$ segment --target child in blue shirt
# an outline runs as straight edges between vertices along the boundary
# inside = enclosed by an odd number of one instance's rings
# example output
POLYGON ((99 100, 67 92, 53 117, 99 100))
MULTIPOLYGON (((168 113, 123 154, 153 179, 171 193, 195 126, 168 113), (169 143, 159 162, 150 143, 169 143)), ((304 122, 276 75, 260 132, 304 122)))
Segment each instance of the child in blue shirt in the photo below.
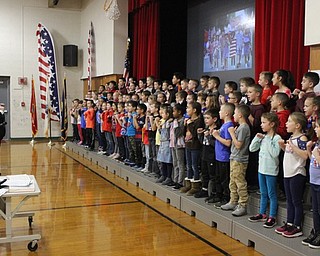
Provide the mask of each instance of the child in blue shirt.
POLYGON ((224 123, 219 130, 213 130, 212 136, 216 139, 215 144, 215 148, 217 172, 217 179, 216 196, 213 200, 207 203, 215 203, 215 207, 219 208, 223 205, 229 202, 230 196, 229 186, 230 176, 230 149, 232 141, 232 138, 228 130, 229 127, 233 127, 232 117, 234 113, 235 107, 232 103, 226 103, 222 105, 219 113, 220 117, 224 122, 224 123))
POLYGON ((138 103, 134 101, 129 101, 128 104, 128 110, 127 108, 128 113, 127 120, 126 125, 127 123, 127 128, 126 135, 128 139, 129 159, 130 161, 125 164, 129 165, 132 166, 132 167, 136 165, 137 159, 137 154, 136 150, 135 141, 136 129, 134 125, 134 116, 137 115, 136 111, 137 105, 138 103))

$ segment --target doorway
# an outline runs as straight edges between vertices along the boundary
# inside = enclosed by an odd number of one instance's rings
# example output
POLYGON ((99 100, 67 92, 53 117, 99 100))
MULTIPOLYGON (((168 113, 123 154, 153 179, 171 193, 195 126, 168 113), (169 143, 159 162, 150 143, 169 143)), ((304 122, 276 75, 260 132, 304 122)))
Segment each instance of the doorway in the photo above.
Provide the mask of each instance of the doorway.
POLYGON ((6 134, 4 138, 4 140, 9 140, 10 136, 10 116, 9 118, 10 110, 10 77, 0 76, 0 103, 4 103, 5 105, 5 119, 7 123, 6 128, 6 134))

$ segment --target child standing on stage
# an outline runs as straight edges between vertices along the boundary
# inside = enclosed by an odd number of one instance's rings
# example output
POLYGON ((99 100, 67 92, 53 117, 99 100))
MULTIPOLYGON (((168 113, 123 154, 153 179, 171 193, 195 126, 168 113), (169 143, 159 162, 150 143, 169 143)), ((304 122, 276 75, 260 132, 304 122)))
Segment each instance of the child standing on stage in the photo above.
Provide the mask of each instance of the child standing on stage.
POLYGON ((171 124, 170 131, 170 147, 173 159, 173 181, 176 183, 173 189, 177 190, 183 187, 183 182, 185 178, 185 141, 184 136, 185 132, 184 119, 185 108, 181 104, 177 103, 173 108, 173 116, 174 120, 171 124))
POLYGON ((194 102, 187 105, 187 113, 190 117, 186 122, 185 120, 186 130, 185 142, 186 148, 186 153, 187 173, 187 177, 185 180, 185 186, 180 189, 180 192, 185 193, 190 196, 196 194, 200 189, 200 176, 198 166, 199 162, 199 158, 201 151, 201 143, 198 138, 197 130, 204 127, 204 123, 203 119, 201 115, 201 106, 198 102, 194 102))
POLYGON ((219 129, 221 125, 220 124, 219 112, 218 109, 208 109, 204 114, 204 120, 206 127, 205 129, 202 128, 198 129, 198 136, 202 142, 201 165, 201 172, 202 188, 199 192, 194 195, 194 197, 199 198, 206 197, 206 202, 215 194, 216 190, 216 182, 215 173, 216 169, 215 164, 215 140, 212 135, 213 129, 219 129))
POLYGON ((279 120, 275 113, 263 113, 261 119, 261 129, 267 134, 257 133, 249 146, 249 150, 252 152, 258 151, 260 148, 259 155, 258 177, 261 195, 260 202, 260 209, 258 214, 247 219, 252 222, 265 222, 263 226, 270 229, 276 225, 276 220, 278 203, 277 196, 277 177, 279 170, 279 160, 278 156, 280 152, 280 147, 278 141, 282 139, 276 132, 279 120), (268 199, 270 200, 270 210, 268 219, 266 214, 268 199))
POLYGON ((84 112, 85 121, 86 125, 86 147, 92 150, 94 149, 95 137, 94 128, 95 130, 95 115, 94 104, 92 100, 88 100, 87 103, 88 110, 84 112))
POLYGON ((107 102, 106 105, 106 107, 104 111, 101 115, 101 120, 103 121, 102 126, 102 130, 103 130, 106 142, 106 155, 109 156, 113 154, 114 150, 114 143, 112 133, 112 119, 113 115, 112 102, 107 102))
POLYGON ((83 137, 82 144, 80 144, 86 146, 87 144, 86 138, 87 140, 86 131, 86 121, 84 113, 86 112, 88 108, 87 107, 87 101, 85 98, 82 102, 82 105, 80 110, 81 122, 80 127, 81 125, 81 133, 83 137))
POLYGON ((279 141, 279 144, 284 152, 283 168, 284 174, 284 183, 287 202, 287 221, 284 226, 280 227, 275 230, 277 233, 289 238, 301 236, 303 235, 301 226, 303 217, 303 197, 306 180, 306 171, 305 167, 308 156, 306 145, 308 140, 303 132, 307 125, 307 120, 304 114, 299 112, 295 112, 290 115, 286 124, 287 132, 292 134, 286 144, 284 140, 279 141))
POLYGON ((125 105, 123 102, 119 102, 117 106, 117 113, 114 117, 116 121, 116 129, 115 133, 117 142, 118 142, 119 152, 119 156, 115 156, 114 159, 124 160, 126 157, 125 147, 124 136, 124 122, 125 112, 124 114, 125 105))
POLYGON ((172 155, 170 149, 170 128, 172 120, 172 107, 168 104, 164 104, 160 106, 160 111, 162 119, 161 120, 157 119, 156 122, 157 127, 160 133, 160 144, 159 149, 157 155, 157 161, 161 162, 161 176, 157 179, 156 183, 160 183, 163 185, 173 185, 172 176, 172 170, 173 166, 172 155))
POLYGON ((302 241, 302 244, 307 245, 311 248, 316 249, 320 249, 320 148, 319 144, 320 134, 320 120, 318 119, 316 123, 315 128, 316 135, 319 141, 315 144, 311 141, 308 142, 307 145, 308 154, 310 158, 310 166, 309 170, 310 176, 310 181, 312 198, 313 220, 313 228, 310 234, 307 238, 302 241), (312 149, 313 145, 315 147, 312 149))
POLYGON ((246 215, 247 211, 248 194, 247 187, 247 183, 245 178, 246 174, 246 170, 248 165, 249 154, 250 134, 250 128, 247 122, 248 118, 250 114, 250 108, 246 105, 240 105, 235 109, 234 116, 234 121, 240 125, 236 129, 232 126, 228 128, 228 130, 231 136, 232 140, 230 159, 230 180, 229 184, 230 194, 230 200, 228 203, 221 206, 221 210, 231 210, 233 216, 241 216, 246 215))
POLYGON ((70 119, 70 123, 72 124, 73 130, 73 137, 72 141, 75 142, 80 142, 80 137, 78 132, 78 128, 77 124, 79 112, 79 99, 75 99, 72 101, 73 105, 72 108, 70 110, 70 114, 71 118, 70 119))
POLYGON ((221 130, 213 130, 212 135, 216 139, 215 143, 216 169, 217 170, 216 175, 217 181, 216 192, 216 196, 211 200, 207 201, 207 203, 215 203, 214 207, 219 208, 228 202, 230 198, 229 184, 230 176, 230 149, 232 141, 232 138, 228 130, 229 127, 233 127, 232 117, 234 113, 235 106, 230 103, 225 103, 221 108, 219 112, 220 118, 224 122, 220 129, 221 130))
MULTIPOLYGON (((251 111, 251 114, 248 119, 249 119, 251 126, 251 138, 253 139, 257 133, 262 133, 261 124, 261 116, 265 111, 264 107, 261 103, 260 100, 262 92, 262 86, 255 84, 253 84, 248 87, 247 95, 250 102, 251 102, 249 106, 251 111)), ((248 192, 255 192, 258 188, 258 162, 259 154, 256 150, 256 152, 249 152, 249 161, 246 176, 248 188, 248 192)))
POLYGON ((137 106, 137 102, 131 100, 131 101, 128 102, 128 106, 127 110, 128 112, 128 116, 126 122, 127 132, 126 130, 126 135, 128 139, 129 158, 129 162, 128 162, 124 164, 129 165, 132 167, 136 165, 137 159, 137 155, 135 142, 136 128, 134 127, 134 123, 133 119, 136 114, 137 116, 136 110, 137 106))
POLYGON ((137 105, 137 116, 136 114, 133 118, 134 126, 136 130, 135 138, 136 154, 136 165, 133 167, 140 170, 143 169, 142 164, 143 166, 143 161, 142 142, 142 129, 145 123, 146 117, 145 113, 147 109, 146 105, 142 103, 137 105))

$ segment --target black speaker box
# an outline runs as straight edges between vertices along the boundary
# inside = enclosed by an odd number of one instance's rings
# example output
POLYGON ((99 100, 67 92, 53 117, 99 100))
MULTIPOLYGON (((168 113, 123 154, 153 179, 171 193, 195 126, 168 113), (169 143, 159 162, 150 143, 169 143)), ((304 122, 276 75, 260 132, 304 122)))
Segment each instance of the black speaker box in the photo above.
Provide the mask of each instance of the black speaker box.
POLYGON ((78 66, 78 46, 74 45, 64 45, 63 48, 63 66, 67 66, 72 67, 78 66))

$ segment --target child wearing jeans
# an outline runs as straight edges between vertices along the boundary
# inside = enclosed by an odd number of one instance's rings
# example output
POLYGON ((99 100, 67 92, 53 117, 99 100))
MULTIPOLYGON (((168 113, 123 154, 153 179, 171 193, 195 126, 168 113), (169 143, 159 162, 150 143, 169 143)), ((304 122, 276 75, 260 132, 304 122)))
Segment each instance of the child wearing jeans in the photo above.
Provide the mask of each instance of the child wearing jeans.
POLYGON ((254 222, 265 222, 263 226, 270 229, 276 225, 276 219, 278 203, 277 196, 277 177, 279 170, 279 160, 278 156, 280 152, 280 146, 278 142, 281 138, 276 132, 279 120, 275 113, 263 113, 261 119, 261 129, 267 134, 257 133, 249 146, 249 150, 252 152, 258 151, 260 148, 259 155, 258 180, 261 194, 260 203, 260 209, 258 214, 248 218, 249 221, 254 222), (268 199, 270 200, 270 210, 268 219, 266 214, 268 199))
POLYGON ((192 102, 187 105, 187 113, 190 118, 185 121, 186 127, 186 134, 185 138, 186 150, 187 175, 187 177, 185 180, 185 186, 180 189, 180 192, 185 193, 189 196, 193 195, 200 191, 200 182, 201 184, 199 169, 198 167, 201 150, 201 143, 198 138, 197 130, 200 128, 204 128, 204 122, 201 113, 201 105, 197 102, 192 102))
POLYGON ((174 120, 171 124, 170 131, 170 148, 173 159, 173 180, 176 185, 172 189, 177 190, 183 187, 183 181, 185 178, 185 147, 184 132, 185 134, 184 118, 183 116, 185 112, 185 108, 181 104, 177 103, 173 108, 173 116, 174 120))
POLYGON ((308 154, 310 158, 310 166, 309 170, 310 176, 310 181, 312 198, 313 220, 313 228, 309 236, 301 242, 303 245, 307 245, 311 248, 316 249, 320 249, 320 148, 319 144, 320 134, 320 119, 318 119, 316 123, 315 128, 316 135, 319 141, 315 144, 310 140, 307 144, 307 148, 308 154))
POLYGON ((303 113, 295 112, 290 115, 286 124, 287 132, 292 134, 286 144, 282 139, 279 143, 281 147, 285 152, 283 162, 284 180, 284 184, 287 201, 287 221, 284 226, 277 228, 275 232, 289 238, 301 236, 303 235, 301 226, 303 217, 303 197, 306 180, 306 171, 305 167, 308 154, 306 150, 307 138, 303 133, 307 125, 307 119, 303 113))

